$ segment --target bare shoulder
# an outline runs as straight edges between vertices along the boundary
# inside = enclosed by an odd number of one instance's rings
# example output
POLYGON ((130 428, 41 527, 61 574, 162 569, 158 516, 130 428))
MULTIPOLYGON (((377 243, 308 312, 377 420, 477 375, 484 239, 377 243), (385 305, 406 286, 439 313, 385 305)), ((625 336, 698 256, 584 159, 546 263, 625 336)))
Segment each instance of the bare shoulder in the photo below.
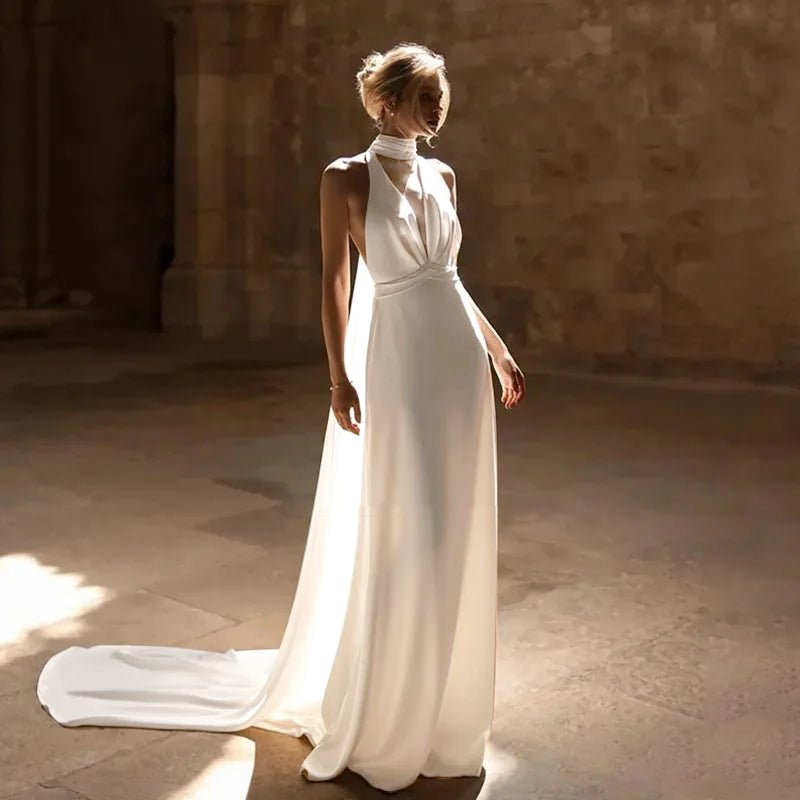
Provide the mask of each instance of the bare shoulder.
POLYGON ((428 158, 427 160, 434 168, 438 170, 451 190, 455 187, 455 172, 451 166, 437 158, 428 158))
POLYGON ((337 158, 328 164, 323 170, 321 180, 322 187, 347 193, 352 189, 356 182, 365 176, 367 167, 363 152, 354 156, 337 158))

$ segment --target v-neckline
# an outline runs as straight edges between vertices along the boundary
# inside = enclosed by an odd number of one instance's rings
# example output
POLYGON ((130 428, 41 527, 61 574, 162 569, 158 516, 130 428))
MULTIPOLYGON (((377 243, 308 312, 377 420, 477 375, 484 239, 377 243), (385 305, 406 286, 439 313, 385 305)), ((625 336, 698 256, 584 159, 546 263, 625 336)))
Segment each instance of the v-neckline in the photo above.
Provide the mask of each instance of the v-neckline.
POLYGON ((421 191, 421 207, 422 213, 425 218, 426 232, 424 236, 420 227, 418 215, 416 211, 409 201, 407 196, 408 186, 408 180, 406 183, 406 191, 401 192, 389 176, 379 158, 377 153, 371 151, 372 159, 376 161, 377 166, 384 178, 394 191, 407 206, 413 215, 418 239, 422 247, 423 252, 426 258, 430 258, 428 251, 427 240, 427 228, 428 224, 427 215, 427 193, 422 181, 420 157, 417 155, 414 156, 414 165, 409 176, 410 181, 411 174, 416 170, 417 176, 421 191))

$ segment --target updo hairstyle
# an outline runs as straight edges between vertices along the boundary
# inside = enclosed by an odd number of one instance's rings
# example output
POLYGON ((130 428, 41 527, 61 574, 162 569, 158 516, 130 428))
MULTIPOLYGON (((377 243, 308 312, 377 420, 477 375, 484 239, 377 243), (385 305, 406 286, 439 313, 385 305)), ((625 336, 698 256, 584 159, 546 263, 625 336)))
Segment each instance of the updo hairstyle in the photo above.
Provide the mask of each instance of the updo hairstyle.
POLYGON ((445 122, 450 103, 450 87, 447 78, 444 58, 423 45, 404 41, 383 53, 374 51, 365 58, 356 76, 357 91, 367 113, 380 130, 383 126, 386 109, 384 104, 389 101, 400 102, 408 97, 412 100, 411 111, 414 118, 422 129, 428 132, 424 138, 429 142, 436 133, 420 115, 418 89, 423 80, 439 71, 442 75, 442 111, 439 122, 439 128, 445 122))

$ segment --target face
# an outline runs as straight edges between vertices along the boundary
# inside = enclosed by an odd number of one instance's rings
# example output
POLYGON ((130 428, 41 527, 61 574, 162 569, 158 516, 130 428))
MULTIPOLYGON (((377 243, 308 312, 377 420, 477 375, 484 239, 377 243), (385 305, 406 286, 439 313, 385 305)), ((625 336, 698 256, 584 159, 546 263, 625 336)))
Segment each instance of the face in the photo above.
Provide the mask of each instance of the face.
MULTIPOLYGON (((440 73, 436 73, 425 78, 419 86, 418 98, 419 108, 419 115, 427 124, 431 130, 437 131, 443 116, 443 104, 444 82, 440 73)), ((394 114, 391 118, 396 128, 410 135, 428 135, 431 131, 422 129, 413 112, 411 97, 404 97, 394 109, 394 114)))

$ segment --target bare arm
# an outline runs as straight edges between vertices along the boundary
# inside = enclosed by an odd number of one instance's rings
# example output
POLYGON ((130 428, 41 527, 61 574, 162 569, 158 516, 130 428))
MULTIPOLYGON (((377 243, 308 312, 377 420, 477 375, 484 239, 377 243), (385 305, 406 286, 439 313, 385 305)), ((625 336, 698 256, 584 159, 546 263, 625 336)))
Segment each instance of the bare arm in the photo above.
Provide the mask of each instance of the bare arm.
POLYGON ((333 161, 323 172, 320 187, 320 222, 322 261, 322 325, 332 384, 347 380, 344 360, 344 345, 350 288, 350 272, 348 238, 349 225, 346 186, 346 176, 343 165, 333 161))
MULTIPOLYGON (((502 339, 472 298, 471 293, 467 292, 486 343, 489 354, 495 360, 509 354, 508 349, 502 339)), ((439 164, 444 179, 450 189, 453 206, 457 208, 457 191, 454 171, 440 160, 439 164)))
POLYGON ((346 165, 340 161, 334 161, 323 172, 320 188, 320 223, 322 258, 322 324, 332 385, 331 406, 337 422, 343 429, 358 435, 361 418, 360 402, 356 390, 349 382, 346 372, 344 357, 344 346, 347 323, 350 288, 349 219, 346 165), (352 409, 355 421, 351 416, 352 409))
POLYGON ((509 351, 504 342, 477 305, 469 292, 464 288, 470 300, 480 327, 484 336, 489 354, 493 360, 497 360, 501 358, 509 355, 509 351))
MULTIPOLYGON (((502 339, 479 308, 470 294, 464 286, 465 292, 468 296, 486 343, 487 349, 503 389, 501 399, 504 405, 508 409, 516 405, 524 398, 526 391, 524 375, 513 358, 508 348, 502 339)), ((457 207, 457 197, 455 175, 452 169, 442 162, 438 161, 444 179, 450 189, 453 206, 457 207)))

